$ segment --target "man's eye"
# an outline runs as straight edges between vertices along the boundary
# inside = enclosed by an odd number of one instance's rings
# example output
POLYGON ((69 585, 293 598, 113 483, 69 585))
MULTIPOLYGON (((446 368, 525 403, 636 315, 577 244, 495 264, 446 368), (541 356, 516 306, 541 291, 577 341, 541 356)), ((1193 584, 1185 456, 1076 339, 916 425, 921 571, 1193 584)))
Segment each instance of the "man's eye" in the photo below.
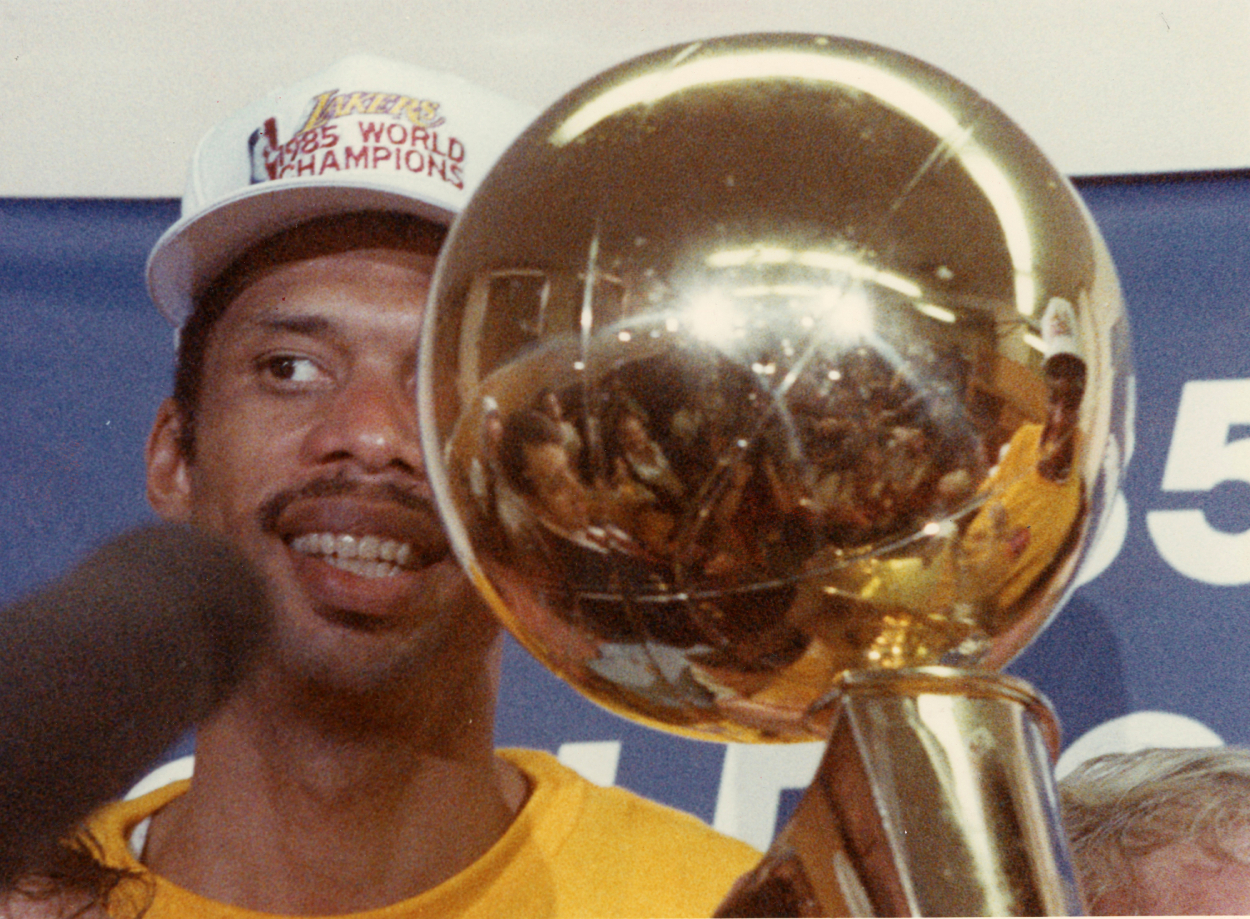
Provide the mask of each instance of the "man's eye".
POLYGON ((289 355, 279 355, 265 358, 261 363, 261 369, 276 381, 297 383, 316 382, 324 376, 323 372, 316 362, 308 358, 289 355))

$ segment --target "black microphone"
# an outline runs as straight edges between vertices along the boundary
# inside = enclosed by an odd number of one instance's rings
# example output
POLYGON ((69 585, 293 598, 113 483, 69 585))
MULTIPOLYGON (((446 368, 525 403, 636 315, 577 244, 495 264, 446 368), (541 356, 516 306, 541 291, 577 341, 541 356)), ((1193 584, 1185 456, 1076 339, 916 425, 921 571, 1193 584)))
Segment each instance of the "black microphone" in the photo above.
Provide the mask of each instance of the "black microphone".
POLYGON ((21 875, 38 868, 44 855, 97 806, 122 794, 192 726, 211 712, 241 680, 262 641, 270 618, 262 580, 242 558, 215 539, 188 527, 162 525, 133 530, 105 544, 62 578, 0 612, 0 889, 7 888, 21 875))

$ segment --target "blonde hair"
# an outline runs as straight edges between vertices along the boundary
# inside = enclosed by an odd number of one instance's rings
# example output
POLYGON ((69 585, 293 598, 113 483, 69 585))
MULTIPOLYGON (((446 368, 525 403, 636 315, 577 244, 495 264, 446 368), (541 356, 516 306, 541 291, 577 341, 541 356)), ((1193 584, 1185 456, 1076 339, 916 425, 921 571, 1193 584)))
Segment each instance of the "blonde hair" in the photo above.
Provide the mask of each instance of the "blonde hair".
POLYGON ((1192 749, 1149 749, 1131 753, 1102 755, 1083 764, 1058 783, 1062 817, 1070 840, 1077 874, 1091 910, 1110 893, 1133 894, 1135 860, 1162 847, 1178 843, 1191 843, 1218 857, 1250 865, 1250 840, 1245 832, 1250 826, 1250 750, 1234 746, 1192 749))

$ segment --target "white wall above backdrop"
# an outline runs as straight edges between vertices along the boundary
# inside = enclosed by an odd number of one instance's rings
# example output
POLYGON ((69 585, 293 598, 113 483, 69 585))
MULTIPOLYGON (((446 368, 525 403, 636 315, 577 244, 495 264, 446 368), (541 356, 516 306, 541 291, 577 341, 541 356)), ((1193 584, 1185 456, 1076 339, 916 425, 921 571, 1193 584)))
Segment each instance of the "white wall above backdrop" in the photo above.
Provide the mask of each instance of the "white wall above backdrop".
POLYGON ((572 0, 197 0, 0 0, 0 85, 6 105, 0 144, 0 196, 174 197, 180 194, 188 158, 200 136, 219 119, 265 92, 316 72, 349 52, 366 51, 448 70, 526 102, 545 107, 583 80, 629 57, 675 43, 718 35, 756 31, 797 31, 841 35, 897 48, 945 69, 990 98, 1031 134, 1062 171, 1075 176, 1240 169, 1250 166, 1250 9, 1245 0, 838 0, 640 0, 618 4, 572 0))

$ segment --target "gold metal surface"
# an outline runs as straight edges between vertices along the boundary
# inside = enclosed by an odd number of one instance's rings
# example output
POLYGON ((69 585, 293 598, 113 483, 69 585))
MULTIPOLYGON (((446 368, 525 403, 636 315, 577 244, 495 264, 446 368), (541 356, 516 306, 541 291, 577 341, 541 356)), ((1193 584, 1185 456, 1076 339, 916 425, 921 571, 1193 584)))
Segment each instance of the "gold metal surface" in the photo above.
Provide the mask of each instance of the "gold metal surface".
POLYGON ((608 709, 671 731, 726 741, 799 741, 827 738, 836 706, 818 704, 846 673, 937 665, 997 669, 1041 629, 1069 586, 1106 497, 1100 463, 1115 426, 1108 398, 1117 375, 1128 372, 1119 288, 1107 251, 1076 193, 1018 129, 988 101, 934 67, 877 46, 819 36, 759 35, 710 40, 641 57, 588 82, 551 108, 506 153, 455 225, 438 270, 421 360, 425 447, 458 555, 511 632, 555 672, 608 709))
POLYGON ((760 866, 720 907, 718 916, 1002 916, 1079 914, 1074 876, 1057 819, 1047 746, 1057 740, 1057 727, 1047 703, 1024 683, 1001 675, 935 668, 880 672, 849 681, 836 699, 833 737, 812 785, 760 866))

